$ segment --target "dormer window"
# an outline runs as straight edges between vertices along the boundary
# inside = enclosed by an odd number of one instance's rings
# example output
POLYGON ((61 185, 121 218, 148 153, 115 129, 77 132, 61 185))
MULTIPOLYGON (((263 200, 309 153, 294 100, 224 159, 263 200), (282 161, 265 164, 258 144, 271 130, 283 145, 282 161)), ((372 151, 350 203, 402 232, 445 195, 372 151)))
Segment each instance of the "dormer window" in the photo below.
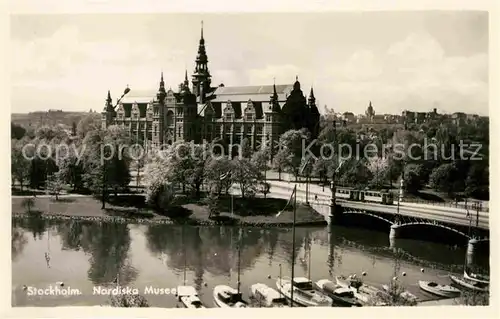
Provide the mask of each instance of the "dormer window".
POLYGON ((233 109, 231 101, 229 101, 226 103, 226 107, 224 110, 224 117, 225 121, 232 121, 234 117, 234 109, 233 109))
POLYGON ((245 120, 248 121, 253 121, 255 117, 255 109, 252 101, 249 99, 247 103, 247 105, 245 109, 245 120))

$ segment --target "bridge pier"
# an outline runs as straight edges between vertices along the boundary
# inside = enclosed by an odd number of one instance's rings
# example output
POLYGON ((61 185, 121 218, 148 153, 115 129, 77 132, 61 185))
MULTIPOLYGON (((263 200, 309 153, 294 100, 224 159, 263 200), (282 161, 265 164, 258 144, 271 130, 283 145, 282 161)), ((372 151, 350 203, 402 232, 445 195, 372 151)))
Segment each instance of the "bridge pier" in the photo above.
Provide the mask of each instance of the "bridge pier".
POLYGON ((333 200, 332 203, 330 205, 330 210, 329 214, 330 224, 339 224, 341 220, 342 214, 342 207, 336 205, 336 204, 333 200))
POLYGON ((474 255, 478 248, 479 242, 477 239, 473 238, 472 238, 468 240, 468 241, 466 253, 466 260, 468 265, 472 265, 474 262, 474 255))
POLYGON ((390 228, 390 232, 389 236, 390 242, 394 242, 394 241, 398 236, 399 238, 400 231, 399 227, 401 226, 397 224, 392 224, 390 228))

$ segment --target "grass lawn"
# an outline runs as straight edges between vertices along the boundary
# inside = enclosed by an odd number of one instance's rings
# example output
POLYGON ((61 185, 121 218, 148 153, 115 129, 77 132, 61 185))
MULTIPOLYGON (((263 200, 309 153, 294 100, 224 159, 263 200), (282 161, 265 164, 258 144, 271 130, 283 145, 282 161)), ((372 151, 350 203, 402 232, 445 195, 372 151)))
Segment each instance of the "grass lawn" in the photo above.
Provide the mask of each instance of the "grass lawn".
MULTIPOLYGON (((280 216, 276 217, 277 213, 285 207, 286 201, 281 199, 269 198, 258 198, 248 199, 234 198, 234 216, 230 215, 230 201, 224 197, 219 203, 219 216, 214 219, 209 219, 209 209, 198 200, 192 199, 186 197, 170 210, 164 213, 156 212, 144 203, 144 197, 140 195, 126 196, 110 197, 105 209, 101 210, 101 203, 98 199, 91 197, 60 197, 57 201, 53 198, 43 197, 33 198, 34 204, 31 210, 54 215, 60 215, 80 217, 108 217, 112 216, 130 218, 154 219, 173 219, 181 222, 208 223, 218 222, 230 224, 244 223, 255 224, 293 224, 293 214, 292 207, 287 208, 280 216)), ((306 205, 297 205, 296 216, 296 224, 320 224, 326 221, 324 217, 306 205)), ((12 198, 12 213, 22 214, 27 212, 22 203, 25 198, 12 198)))

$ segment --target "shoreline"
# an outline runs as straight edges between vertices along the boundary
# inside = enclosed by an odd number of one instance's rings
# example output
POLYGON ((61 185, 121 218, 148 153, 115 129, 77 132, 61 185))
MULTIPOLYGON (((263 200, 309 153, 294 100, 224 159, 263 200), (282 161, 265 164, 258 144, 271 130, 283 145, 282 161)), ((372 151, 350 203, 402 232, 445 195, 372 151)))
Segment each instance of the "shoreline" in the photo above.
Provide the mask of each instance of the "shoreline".
MULTIPOLYGON (((256 227, 275 227, 290 228, 293 226, 293 222, 257 222, 237 220, 233 221, 213 220, 183 219, 177 220, 166 217, 162 218, 154 218, 150 219, 144 218, 126 218, 118 216, 107 216, 103 215, 95 216, 61 214, 57 213, 42 213, 39 215, 30 215, 25 212, 11 212, 11 219, 27 219, 31 218, 38 219, 60 221, 65 221, 69 220, 74 221, 104 222, 115 223, 154 225, 179 225, 202 226, 233 226, 256 227)), ((323 227, 328 225, 327 220, 315 220, 317 221, 298 222, 294 223, 296 227, 323 227)))

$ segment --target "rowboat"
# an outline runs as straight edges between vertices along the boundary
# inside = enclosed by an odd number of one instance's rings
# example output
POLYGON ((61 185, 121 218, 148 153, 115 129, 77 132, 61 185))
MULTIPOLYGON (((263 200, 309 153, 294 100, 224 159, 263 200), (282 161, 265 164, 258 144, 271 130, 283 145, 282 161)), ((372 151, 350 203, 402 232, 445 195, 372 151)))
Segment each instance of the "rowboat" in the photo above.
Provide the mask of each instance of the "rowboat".
MULTIPOLYGON (((361 280, 351 277, 353 276, 346 277, 342 275, 338 275, 340 276, 336 276, 336 281, 339 286, 350 289, 353 291, 355 297, 363 303, 368 303, 382 291, 375 287, 365 284, 361 280)), ((377 306, 381 306, 385 305, 385 303, 378 303, 377 306)))
POLYGON ((489 276, 479 274, 471 273, 469 275, 465 269, 463 277, 468 280, 482 283, 487 284, 489 284, 489 276))
POLYGON ((259 305, 266 307, 288 307, 286 297, 284 296, 274 289, 264 284, 260 283, 256 283, 250 287, 250 292, 251 298, 255 300, 259 305))
MULTIPOLYGON (((411 301, 415 301, 418 299, 415 295, 410 292, 406 290, 405 290, 400 293, 400 297, 406 300, 411 301)), ((386 292, 390 292, 390 286, 388 285, 382 285, 383 290, 386 292)))
POLYGON ((450 298, 456 297, 460 295, 460 290, 456 288, 449 285, 442 285, 435 282, 429 281, 419 281, 418 283, 420 288, 425 291, 438 296, 450 298))
POLYGON ((460 287, 480 292, 487 292, 489 289, 489 284, 471 280, 463 278, 460 278, 450 274, 450 278, 454 284, 458 285, 460 287))
POLYGON ((332 299, 334 304, 338 306, 347 307, 359 307, 363 305, 355 298, 354 293, 351 289, 341 287, 337 285, 331 281, 327 279, 323 279, 316 282, 317 287, 320 289, 332 299))
POLYGON ((243 300, 242 295, 238 290, 226 285, 219 285, 214 287, 213 294, 214 302, 217 307, 224 308, 243 308, 248 307, 248 303, 243 300))
POLYGON ((206 308, 201 301, 196 290, 193 286, 178 286, 176 291, 176 295, 178 299, 178 300, 184 308, 206 308))
POLYGON ((278 279, 276 283, 279 292, 292 302, 300 306, 309 307, 328 307, 332 306, 333 300, 314 287, 313 283, 308 278, 302 277, 295 277, 293 280, 293 288, 292 285, 292 280, 288 279, 278 279), (293 289, 293 301, 292 298, 292 287, 293 289))

